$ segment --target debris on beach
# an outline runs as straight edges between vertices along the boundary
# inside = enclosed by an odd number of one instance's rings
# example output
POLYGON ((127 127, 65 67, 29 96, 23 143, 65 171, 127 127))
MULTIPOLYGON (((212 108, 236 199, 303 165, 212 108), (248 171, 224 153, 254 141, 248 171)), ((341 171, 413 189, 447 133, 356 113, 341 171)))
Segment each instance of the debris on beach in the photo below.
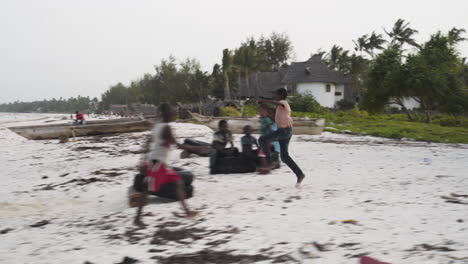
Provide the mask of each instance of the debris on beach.
POLYGON ((90 177, 92 178, 83 178, 73 179, 62 183, 56 184, 48 184, 47 186, 37 189, 40 190, 53 190, 57 187, 59 187, 72 183, 76 183, 76 185, 81 186, 86 185, 91 183, 100 182, 108 182, 108 180, 94 177, 90 177))
POLYGON ((206 249, 200 251, 192 253, 179 254, 175 254, 171 256, 167 257, 154 256, 152 259, 156 259, 161 264, 171 264, 175 263, 180 264, 214 264, 221 263, 225 264, 238 263, 253 263, 267 260, 271 260, 272 258, 266 255, 258 254, 251 255, 247 254, 238 254, 234 253, 234 250, 227 250, 217 251, 206 249))
POLYGON ((298 250, 300 254, 306 258, 312 259, 319 258, 320 258, 319 251, 318 253, 316 246, 315 247, 314 243, 304 243, 298 250))
POLYGON ((358 221, 353 219, 349 219, 345 220, 340 221, 345 224, 348 224, 359 225, 358 221))
POLYGON ((38 227, 41 227, 46 225, 50 223, 48 220, 44 220, 37 222, 29 226, 34 228, 38 227))
POLYGON ((338 245, 338 247, 347 248, 354 247, 360 245, 360 243, 352 242, 348 242, 350 243, 343 243, 338 245))
POLYGON ((331 251, 331 249, 329 249, 329 246, 333 245, 330 243, 324 243, 322 244, 317 242, 313 242, 313 244, 317 250, 322 251, 320 252, 331 251))
POLYGON ((455 251, 454 249, 444 246, 438 246, 427 244, 417 244, 419 245, 415 245, 413 248, 406 250, 409 251, 435 251, 446 252, 455 251))
POLYGON ((134 264, 139 262, 138 260, 130 257, 125 256, 121 262, 115 263, 116 264, 134 264))
POLYGON ((6 234, 15 229, 10 228, 6 228, 1 230, 0 229, 0 234, 6 234))
POLYGON ((465 195, 461 195, 453 194, 452 192, 451 196, 441 196, 441 198, 445 200, 446 203, 450 203, 459 204, 468 205, 468 200, 459 199, 458 197, 462 197, 465 198, 465 195))

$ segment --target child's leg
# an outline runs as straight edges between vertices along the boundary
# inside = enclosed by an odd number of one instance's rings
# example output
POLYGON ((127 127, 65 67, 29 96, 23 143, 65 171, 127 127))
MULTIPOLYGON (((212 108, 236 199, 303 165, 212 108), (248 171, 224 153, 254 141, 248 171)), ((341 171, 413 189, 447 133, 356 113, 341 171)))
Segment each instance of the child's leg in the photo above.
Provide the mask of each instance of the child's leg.
POLYGON ((300 184, 303 180, 305 176, 301 169, 299 167, 290 156, 288 150, 289 145, 290 137, 288 138, 279 140, 280 148, 280 155, 281 159, 295 174, 297 178, 297 184, 300 184))
POLYGON ((137 213, 134 222, 137 225, 144 225, 142 221, 141 220, 142 211, 143 207, 146 203, 147 199, 147 191, 143 192, 141 196, 138 200, 138 204, 137 213))
POLYGON ((271 153, 269 149, 269 142, 274 141, 281 135, 277 132, 280 130, 277 130, 265 136, 261 136, 259 139, 259 144, 264 153, 266 157, 266 161, 267 161, 269 165, 271 162, 271 153))
POLYGON ((176 183, 176 194, 179 201, 180 202, 182 207, 185 212, 187 217, 191 217, 197 215, 197 212, 193 211, 190 211, 185 201, 186 195, 184 187, 184 183, 182 180, 179 180, 174 182, 175 185, 176 183))

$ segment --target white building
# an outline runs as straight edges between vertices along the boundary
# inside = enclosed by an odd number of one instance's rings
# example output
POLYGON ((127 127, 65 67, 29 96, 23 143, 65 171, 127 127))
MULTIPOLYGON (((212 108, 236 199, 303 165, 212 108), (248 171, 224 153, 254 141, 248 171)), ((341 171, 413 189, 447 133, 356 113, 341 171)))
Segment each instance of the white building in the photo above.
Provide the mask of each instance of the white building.
POLYGON ((294 62, 288 67, 282 80, 283 83, 291 90, 299 94, 304 94, 308 93, 312 94, 315 98, 322 106, 331 108, 335 107, 337 102, 345 98, 345 84, 349 81, 342 73, 328 69, 328 68, 318 55, 314 55, 308 60, 304 62, 294 62))
POLYGON ((294 62, 288 67, 278 72, 262 72, 250 75, 249 82, 242 82, 240 86, 240 97, 260 97, 271 98, 271 93, 275 90, 281 87, 286 87, 290 93, 304 94, 309 93, 313 95, 320 105, 325 107, 334 108, 337 102, 345 98, 351 102, 355 102, 358 96, 357 92, 352 89, 349 78, 340 72, 328 69, 328 68, 318 55, 314 55, 308 60, 304 62, 294 62))

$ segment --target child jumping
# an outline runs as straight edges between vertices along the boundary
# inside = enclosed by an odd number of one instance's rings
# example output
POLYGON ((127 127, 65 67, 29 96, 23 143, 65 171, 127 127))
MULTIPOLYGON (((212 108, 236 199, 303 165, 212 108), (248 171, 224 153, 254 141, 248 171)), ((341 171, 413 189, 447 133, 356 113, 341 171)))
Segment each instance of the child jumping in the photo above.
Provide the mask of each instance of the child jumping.
POLYGON ((186 217, 193 217, 198 213, 190 210, 185 202, 186 195, 184 187, 184 182, 181 176, 182 171, 177 171, 169 167, 167 163, 170 146, 175 144, 182 149, 186 148, 186 146, 177 143, 170 128, 169 123, 175 120, 176 111, 168 104, 164 103, 159 108, 162 118, 162 122, 156 124, 153 129, 151 138, 148 142, 145 149, 150 149, 146 158, 142 165, 140 167, 146 176, 147 182, 146 190, 141 194, 138 205, 137 214, 134 221, 135 225, 144 225, 141 219, 142 209, 146 202, 148 191, 154 192, 158 192, 161 187, 166 184, 175 184, 177 198, 180 202, 183 209, 185 211, 186 217))
POLYGON ((270 150, 267 143, 278 140, 280 145, 280 155, 281 159, 295 174, 297 178, 296 187, 299 187, 305 177, 304 173, 289 155, 288 150, 289 143, 292 136, 292 131, 293 121, 290 115, 291 111, 289 104, 286 100, 287 96, 287 91, 283 87, 275 91, 273 100, 258 99, 258 102, 276 105, 275 123, 277 124, 278 128, 277 130, 265 136, 261 136, 259 139, 260 146, 265 154, 268 165, 263 169, 265 173, 273 168, 270 150))

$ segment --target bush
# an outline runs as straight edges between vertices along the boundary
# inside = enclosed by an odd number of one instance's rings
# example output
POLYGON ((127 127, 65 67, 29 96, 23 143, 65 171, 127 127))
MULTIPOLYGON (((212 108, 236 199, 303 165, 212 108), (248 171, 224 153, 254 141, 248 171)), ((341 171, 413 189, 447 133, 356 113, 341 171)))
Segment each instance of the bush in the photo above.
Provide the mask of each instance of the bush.
POLYGON ((353 109, 352 108, 351 113, 353 116, 362 117, 367 117, 369 116, 368 112, 364 110, 360 110, 359 107, 360 106, 355 105, 353 109))
POLYGON ((254 116, 258 115, 259 111, 259 104, 254 100, 249 100, 248 102, 247 100, 244 106, 243 112, 243 116, 254 116))
POLYGON ((353 108, 355 104, 352 102, 348 100, 344 99, 341 100, 336 103, 339 109, 344 109, 344 110, 348 109, 352 109, 353 108))
POLYGON ((468 121, 467 119, 462 117, 463 116, 442 115, 437 115, 433 117, 433 123, 441 126, 450 127, 468 127, 468 121))
POLYGON ((324 113, 328 112, 328 110, 320 105, 316 100, 312 94, 308 93, 304 94, 298 94, 290 97, 289 101, 292 111, 303 112, 307 112, 324 113))
POLYGON ((240 117, 241 115, 239 111, 233 107, 227 106, 229 107, 221 107, 220 110, 220 116, 227 116, 236 117, 240 117))

